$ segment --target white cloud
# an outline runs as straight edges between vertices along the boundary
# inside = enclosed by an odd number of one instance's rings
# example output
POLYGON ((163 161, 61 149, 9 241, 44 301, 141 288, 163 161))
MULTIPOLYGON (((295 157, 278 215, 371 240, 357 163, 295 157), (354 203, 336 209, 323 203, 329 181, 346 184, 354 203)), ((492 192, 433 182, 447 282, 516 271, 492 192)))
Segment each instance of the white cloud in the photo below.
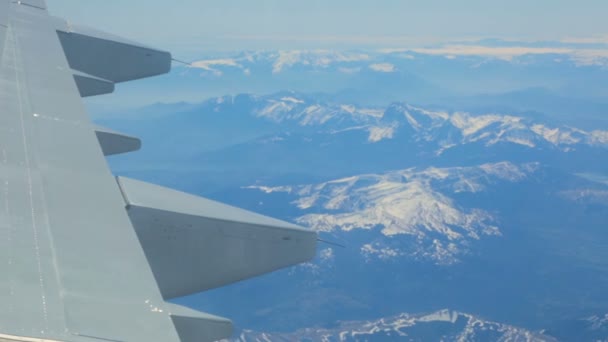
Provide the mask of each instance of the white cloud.
POLYGON ((240 67, 240 64, 237 63, 236 60, 232 59, 216 59, 212 60, 204 60, 193 62, 190 67, 205 69, 206 70, 211 70, 213 66, 223 66, 240 67))
POLYGON ((515 58, 525 55, 532 55, 553 54, 568 55, 578 65, 604 65, 608 64, 608 49, 594 49, 574 48, 552 47, 525 47, 521 46, 501 47, 492 47, 476 45, 446 45, 446 46, 435 48, 417 48, 411 49, 411 51, 422 54, 443 56, 449 59, 453 59, 459 56, 482 56, 495 58, 507 61, 511 61, 515 58))
MULTIPOLYGON (((243 69, 242 65, 238 64, 236 60, 232 59, 214 59, 212 60, 204 60, 198 61, 191 63, 190 67, 195 68, 202 69, 210 72, 214 75, 219 77, 223 75, 223 72, 217 68, 218 66, 229 67, 233 67, 243 69)), ((245 71, 246 75, 248 73, 245 71)))
POLYGON ((371 64, 369 67, 371 70, 379 72, 391 73, 396 71, 396 69, 394 65, 389 63, 378 63, 374 64, 371 64))
POLYGON ((485 56, 498 58, 506 60, 511 60, 515 57, 530 54, 569 54, 573 52, 573 49, 563 48, 551 48, 529 47, 492 47, 472 45, 447 45, 447 46, 436 48, 418 48, 412 49, 412 51, 423 54, 436 55, 442 55, 452 59, 456 56, 485 56))
POLYGON ((293 65, 299 61, 301 52, 299 51, 280 51, 278 57, 273 66, 273 73, 278 73, 282 71, 284 67, 293 65))
MULTIPOLYGON (((354 53, 340 52, 329 50, 289 50, 287 51, 280 51, 273 66, 273 73, 278 73, 282 71, 286 68, 297 64, 324 68, 335 63, 341 63, 356 62, 370 60, 371 58, 368 54, 360 53, 354 53)), ((347 68, 345 71, 349 71, 347 68)))
POLYGON ((608 131, 603 131, 595 130, 590 133, 591 135, 591 142, 595 144, 601 144, 605 145, 608 144, 608 131))

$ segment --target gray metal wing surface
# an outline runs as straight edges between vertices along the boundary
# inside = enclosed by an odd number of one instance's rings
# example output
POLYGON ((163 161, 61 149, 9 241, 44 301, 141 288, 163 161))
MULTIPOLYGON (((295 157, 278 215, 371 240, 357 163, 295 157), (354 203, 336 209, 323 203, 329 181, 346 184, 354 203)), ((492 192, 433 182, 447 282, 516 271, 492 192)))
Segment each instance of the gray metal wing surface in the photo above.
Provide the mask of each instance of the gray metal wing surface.
POLYGON ((94 126, 86 113, 80 97, 113 92, 115 83, 166 73, 170 70, 171 54, 94 30, 70 25, 65 20, 48 15, 45 0, 0 1, 0 341, 211 341, 228 337, 232 330, 231 321, 169 303, 164 300, 227 284, 311 259, 315 254, 316 234, 298 227, 182 193, 127 179, 115 180, 103 156, 140 149, 139 139, 94 126))

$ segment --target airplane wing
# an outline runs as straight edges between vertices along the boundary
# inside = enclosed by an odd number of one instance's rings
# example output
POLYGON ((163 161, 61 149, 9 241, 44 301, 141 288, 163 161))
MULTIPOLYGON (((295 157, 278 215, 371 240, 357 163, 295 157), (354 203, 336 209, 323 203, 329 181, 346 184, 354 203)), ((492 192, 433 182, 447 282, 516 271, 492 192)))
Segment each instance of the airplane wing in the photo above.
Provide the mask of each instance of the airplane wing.
POLYGON ((169 299, 224 285, 311 259, 315 254, 316 234, 296 226, 214 202, 134 180, 113 177, 103 156, 140 149, 140 139, 92 125, 80 98, 112 92, 116 83, 166 73, 171 67, 171 54, 88 28, 74 26, 49 14, 44 0, 0 0, 0 341, 212 341, 230 336, 233 324, 228 320, 169 303, 169 299))

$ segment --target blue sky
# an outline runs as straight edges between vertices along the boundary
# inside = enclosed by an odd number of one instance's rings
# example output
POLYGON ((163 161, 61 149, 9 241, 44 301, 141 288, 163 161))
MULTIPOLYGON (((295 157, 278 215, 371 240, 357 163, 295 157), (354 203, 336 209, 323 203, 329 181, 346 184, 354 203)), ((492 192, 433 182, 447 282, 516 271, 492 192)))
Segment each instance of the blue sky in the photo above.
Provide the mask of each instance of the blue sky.
POLYGON ((560 40, 568 38, 605 38, 608 34, 608 21, 604 19, 608 10, 608 1, 602 0, 563 1, 559 0, 466 0, 462 1, 444 0, 262 0, 176 0, 172 1, 124 0, 85 1, 79 0, 48 0, 52 13, 78 23, 82 23, 152 44, 169 48, 183 55, 209 50, 231 50, 264 48, 389 47, 418 45, 462 39, 501 38, 524 40, 560 40))

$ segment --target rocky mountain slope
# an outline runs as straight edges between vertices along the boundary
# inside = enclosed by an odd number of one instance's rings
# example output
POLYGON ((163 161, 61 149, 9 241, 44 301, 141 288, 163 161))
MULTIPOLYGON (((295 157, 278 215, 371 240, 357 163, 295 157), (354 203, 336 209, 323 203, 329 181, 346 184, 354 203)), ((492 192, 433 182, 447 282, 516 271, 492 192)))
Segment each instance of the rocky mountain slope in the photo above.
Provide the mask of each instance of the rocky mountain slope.
POLYGON ((501 182, 515 183, 528 178, 539 168, 538 164, 515 165, 507 162, 472 167, 432 168, 423 170, 409 169, 377 175, 373 174, 355 176, 312 185, 270 187, 252 186, 246 188, 259 190, 267 193, 284 192, 295 196, 292 204, 306 213, 295 220, 299 223, 318 231, 330 232, 336 230, 348 231, 356 229, 378 230, 385 238, 400 235, 408 236, 416 243, 408 250, 396 250, 382 245, 378 242, 362 246, 360 251, 370 257, 387 258, 405 255, 422 259, 429 259, 441 264, 457 262, 459 255, 466 253, 471 242, 490 236, 501 236, 496 217, 483 209, 464 207, 453 198, 454 194, 483 192, 488 186, 501 182))

